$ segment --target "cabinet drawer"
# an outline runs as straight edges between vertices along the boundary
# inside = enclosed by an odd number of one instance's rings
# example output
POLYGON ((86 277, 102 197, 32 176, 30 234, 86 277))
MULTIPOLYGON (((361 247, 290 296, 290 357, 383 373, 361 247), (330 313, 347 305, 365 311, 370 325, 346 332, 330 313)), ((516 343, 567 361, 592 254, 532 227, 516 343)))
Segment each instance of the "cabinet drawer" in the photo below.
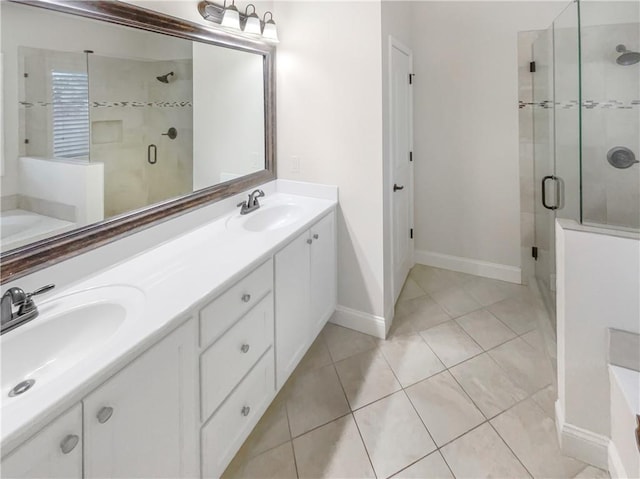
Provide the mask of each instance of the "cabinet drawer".
POLYGON ((273 261, 269 260, 242 279, 206 306, 200 312, 200 346, 205 347, 217 339, 234 323, 255 305, 273 288, 273 261))
POLYGON ((211 415, 224 399, 246 374, 267 349, 273 344, 274 331, 273 312, 273 294, 271 292, 224 334, 207 350, 201 355, 201 387, 202 395, 201 420, 205 420, 211 415))
POLYGON ((219 477, 262 415, 273 398, 275 393, 273 348, 270 348, 232 394, 227 399, 209 421, 202 429, 201 434, 202 477, 219 477))

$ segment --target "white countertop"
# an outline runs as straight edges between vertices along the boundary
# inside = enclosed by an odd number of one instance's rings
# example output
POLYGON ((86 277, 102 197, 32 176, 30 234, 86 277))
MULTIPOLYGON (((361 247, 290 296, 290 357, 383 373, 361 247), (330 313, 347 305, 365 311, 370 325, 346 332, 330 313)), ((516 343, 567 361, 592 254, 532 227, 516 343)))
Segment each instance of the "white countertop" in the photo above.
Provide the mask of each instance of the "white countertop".
MULTIPOLYGON (((101 383, 190 317, 190 313, 222 292, 320 218, 337 206, 337 187, 277 180, 263 187, 268 195, 260 200, 263 207, 282 202, 293 203, 303 209, 298 221, 278 229, 264 232, 250 232, 237 228, 227 228, 227 221, 238 216, 238 208, 177 238, 103 271, 49 297, 39 305, 42 311, 46 311, 47 302, 80 291, 103 286, 120 285, 133 286, 144 293, 145 301, 140 321, 130 322, 83 360, 66 371, 59 379, 34 387, 22 396, 13 398, 3 397, 0 404, 1 424, 1 445, 3 456, 36 432, 48 422, 80 400, 101 383)), ((30 323, 6 334, 2 338, 21 330, 23 334, 37 325, 38 318, 30 323)), ((245 199, 245 192, 233 200, 245 199)))

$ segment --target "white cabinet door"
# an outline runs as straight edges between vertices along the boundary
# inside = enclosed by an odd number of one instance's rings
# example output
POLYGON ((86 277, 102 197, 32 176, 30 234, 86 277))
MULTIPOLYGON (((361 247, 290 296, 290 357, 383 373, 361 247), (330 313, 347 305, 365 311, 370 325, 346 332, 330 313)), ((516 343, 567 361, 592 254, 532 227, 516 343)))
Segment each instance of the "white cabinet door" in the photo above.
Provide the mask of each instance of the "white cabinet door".
POLYGON ((130 478, 193 477, 198 475, 198 439, 196 322, 192 319, 146 352, 84 399, 85 463, 85 476, 89 478, 102 478, 123 477, 130 478))
POLYGON ((312 324, 311 329, 312 341, 336 309, 337 279, 335 217, 334 213, 330 213, 313 226, 310 231, 312 240, 311 251, 310 282, 311 318, 312 324))
POLYGON ((1 461, 2 479, 25 478, 78 479, 82 478, 82 411, 81 404, 77 405, 45 427, 33 437, 1 461))
POLYGON ((275 255, 275 322, 276 366, 277 388, 282 386, 306 351, 309 344, 309 336, 311 331, 309 313, 310 251, 311 247, 309 233, 305 232, 294 240, 282 250, 275 255))

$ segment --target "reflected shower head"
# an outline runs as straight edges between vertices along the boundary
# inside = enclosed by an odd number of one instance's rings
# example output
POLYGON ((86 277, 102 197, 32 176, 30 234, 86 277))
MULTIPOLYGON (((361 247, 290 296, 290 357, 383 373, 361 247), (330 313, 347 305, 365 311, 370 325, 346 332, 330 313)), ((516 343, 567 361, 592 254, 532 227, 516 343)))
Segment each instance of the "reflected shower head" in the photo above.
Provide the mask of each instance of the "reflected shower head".
POLYGON ((164 75, 158 76, 157 75, 156 79, 161 82, 167 84, 169 83, 169 76, 173 76, 174 74, 174 72, 170 72, 164 75))
POLYGON ((626 45, 620 44, 616 46, 616 52, 623 53, 615 60, 619 65, 626 66, 632 65, 636 64, 640 62, 640 53, 627 50, 626 45))

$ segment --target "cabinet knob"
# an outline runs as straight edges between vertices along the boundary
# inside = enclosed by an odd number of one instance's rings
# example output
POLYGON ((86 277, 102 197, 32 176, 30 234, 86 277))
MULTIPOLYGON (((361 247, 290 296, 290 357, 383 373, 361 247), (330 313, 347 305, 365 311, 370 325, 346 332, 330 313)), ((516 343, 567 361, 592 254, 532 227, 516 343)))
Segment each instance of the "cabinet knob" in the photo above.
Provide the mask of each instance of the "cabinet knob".
POLYGON ((240 347, 242 353, 247 353, 249 351, 250 347, 250 345, 248 344, 244 344, 240 347))
POLYGON ((241 414, 246 417, 247 416, 249 415, 251 408, 248 406, 244 406, 241 410, 241 414))
POLYGON ((307 244, 312 244, 313 240, 311 239, 307 239, 307 244))
POLYGON ((246 303, 248 303, 251 299, 251 295, 247 293, 246 293, 242 295, 241 300, 246 303))
POLYGON ((100 409, 97 414, 97 418, 99 422, 99 423, 103 424, 107 422, 111 417, 113 413, 113 408, 111 407, 105 406, 100 409))
POLYGON ((319 234, 313 234, 313 239, 318 240, 319 238, 319 234))
POLYGON ((61 451, 65 454, 69 454, 75 448, 79 441, 79 436, 70 434, 63 439, 60 444, 61 451))

